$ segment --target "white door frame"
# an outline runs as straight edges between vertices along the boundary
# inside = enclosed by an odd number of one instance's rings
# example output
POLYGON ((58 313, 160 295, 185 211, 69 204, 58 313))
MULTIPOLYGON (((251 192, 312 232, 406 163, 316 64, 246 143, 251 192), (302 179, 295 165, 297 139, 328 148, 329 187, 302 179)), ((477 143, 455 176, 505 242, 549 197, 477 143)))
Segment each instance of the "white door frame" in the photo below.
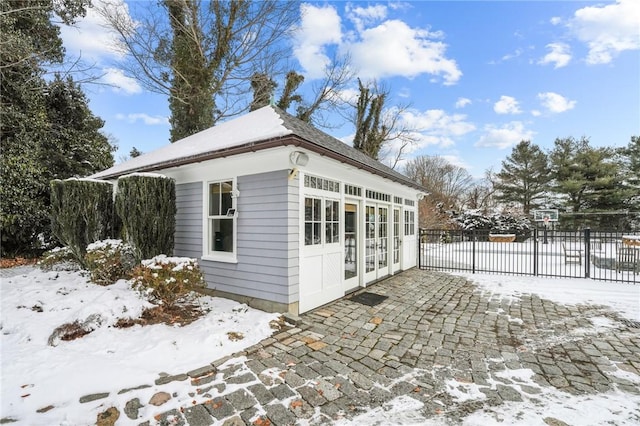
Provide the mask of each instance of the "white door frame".
POLYGON ((391 252, 391 272, 394 274, 401 269, 402 259, 402 239, 403 235, 402 218, 402 210, 400 206, 395 205, 392 209, 393 213, 393 217, 391 219, 391 232, 392 243, 391 252))
POLYGON ((363 279, 362 266, 363 262, 362 249, 362 238, 363 233, 362 218, 362 204, 360 200, 348 198, 345 198, 343 204, 343 217, 342 240, 344 247, 344 264, 343 285, 345 293, 362 286, 363 279), (354 218, 355 222, 355 235, 347 235, 346 228, 346 221, 347 205, 355 205, 356 209, 354 218), (355 275, 347 279, 347 268, 355 268, 355 275))
POLYGON ((391 208, 390 204, 383 203, 367 202, 365 205, 365 226, 364 245, 365 251, 364 255, 365 259, 364 265, 365 269, 364 274, 365 283, 367 283, 389 275, 390 267, 390 253, 391 241, 389 229, 390 221, 390 216, 389 212, 391 208))

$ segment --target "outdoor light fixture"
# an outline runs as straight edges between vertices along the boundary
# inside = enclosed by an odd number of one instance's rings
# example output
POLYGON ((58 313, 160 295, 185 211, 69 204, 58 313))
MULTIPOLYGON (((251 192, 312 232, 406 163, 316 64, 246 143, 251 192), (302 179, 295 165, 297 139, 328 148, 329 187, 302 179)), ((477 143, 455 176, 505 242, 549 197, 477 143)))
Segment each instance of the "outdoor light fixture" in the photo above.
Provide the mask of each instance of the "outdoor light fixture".
POLYGON ((309 160, 309 156, 305 153, 300 151, 293 151, 290 155, 290 161, 292 165, 297 166, 302 166, 302 167, 307 165, 309 160))

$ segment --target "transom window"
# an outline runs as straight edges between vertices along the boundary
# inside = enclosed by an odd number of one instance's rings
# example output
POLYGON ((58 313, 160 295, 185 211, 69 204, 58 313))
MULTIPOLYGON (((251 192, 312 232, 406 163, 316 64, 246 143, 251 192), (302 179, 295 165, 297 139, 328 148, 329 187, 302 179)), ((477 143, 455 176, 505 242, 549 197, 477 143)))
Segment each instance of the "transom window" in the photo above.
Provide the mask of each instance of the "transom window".
POLYGON ((362 193, 362 188, 355 186, 347 184, 345 184, 345 193, 346 195, 350 195, 360 197, 362 193))
POLYGON ((209 200, 208 219, 209 234, 208 245, 208 249, 209 253, 221 252, 230 253, 234 252, 235 205, 234 197, 232 197, 234 187, 234 183, 231 179, 230 181, 213 182, 208 184, 208 196, 209 200))
POLYGON ((340 192, 340 183, 329 179, 318 177, 311 175, 305 175, 304 180, 304 186, 308 188, 316 189, 334 192, 340 192))
POLYGON ((392 197, 388 194, 379 192, 367 189, 366 192, 366 198, 374 200, 389 202, 391 198, 392 197))

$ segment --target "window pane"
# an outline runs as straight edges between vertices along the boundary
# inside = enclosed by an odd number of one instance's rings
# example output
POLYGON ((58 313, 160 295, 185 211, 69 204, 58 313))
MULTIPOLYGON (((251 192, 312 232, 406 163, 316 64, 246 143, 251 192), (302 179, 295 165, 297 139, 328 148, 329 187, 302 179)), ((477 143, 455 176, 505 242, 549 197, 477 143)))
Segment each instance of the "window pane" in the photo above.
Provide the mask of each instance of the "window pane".
POLYGON ((321 221, 321 200, 319 199, 313 199, 313 221, 321 221))
POLYGON ((211 247, 211 251, 232 252, 233 250, 233 219, 211 219, 211 223, 213 239, 211 247))
POLYGON ((221 191, 220 183, 213 183, 209 185, 209 216, 215 216, 220 215, 220 189, 221 191))
POLYGON ((321 244, 320 223, 313 223, 313 243, 311 243, 315 245, 317 244, 321 244))
POLYGON ((312 223, 308 222, 306 223, 305 224, 305 245, 312 245, 313 243, 313 234, 312 223))
POLYGON ((220 215, 226 215, 227 210, 233 207, 232 203, 232 199, 231 195, 233 186, 231 181, 221 183, 221 206, 220 215))
POLYGON ((305 221, 311 221, 313 216, 313 199, 309 198, 305 198, 305 221))

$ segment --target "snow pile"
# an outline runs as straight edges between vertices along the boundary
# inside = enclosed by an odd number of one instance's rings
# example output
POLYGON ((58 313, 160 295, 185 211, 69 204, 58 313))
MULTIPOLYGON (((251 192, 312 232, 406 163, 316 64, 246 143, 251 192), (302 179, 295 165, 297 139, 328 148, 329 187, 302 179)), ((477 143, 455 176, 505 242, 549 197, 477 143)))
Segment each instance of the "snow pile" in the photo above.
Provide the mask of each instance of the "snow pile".
MULTIPOLYGON (((79 404, 79 397, 93 393, 110 392, 114 399, 119 390, 146 384, 153 384, 161 372, 176 374, 187 372, 255 344, 273 333, 268 323, 277 318, 278 314, 268 314, 230 300, 202 296, 198 300, 202 308, 209 313, 189 325, 182 327, 161 324, 123 328, 112 327, 121 318, 137 318, 145 308, 153 306, 130 288, 130 283, 121 279, 114 285, 103 287, 90 283, 79 272, 45 272, 38 269, 32 269, 26 273, 1 280, 0 340, 2 381, 1 416, 19 419, 19 424, 89 424, 95 421, 97 412, 92 404, 79 404), (89 324, 96 329, 76 340, 58 342, 56 346, 49 346, 48 341, 55 327, 76 321, 89 324), (241 333, 245 338, 233 342, 226 335, 231 332, 241 333), (35 412, 50 405, 56 407, 45 413, 35 412)), ((110 403, 109 399, 100 402, 110 403)))

